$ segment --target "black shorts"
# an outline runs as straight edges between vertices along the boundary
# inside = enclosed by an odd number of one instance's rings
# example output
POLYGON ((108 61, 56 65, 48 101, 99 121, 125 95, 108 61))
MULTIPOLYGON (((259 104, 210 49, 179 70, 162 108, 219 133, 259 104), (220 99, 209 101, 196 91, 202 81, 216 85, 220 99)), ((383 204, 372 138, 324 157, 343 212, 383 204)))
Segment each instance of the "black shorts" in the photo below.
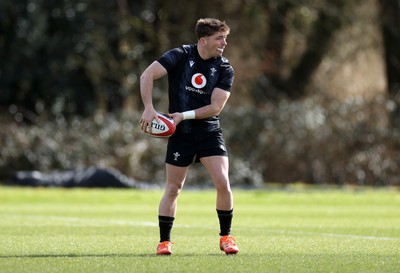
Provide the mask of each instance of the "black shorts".
POLYGON ((199 134, 186 134, 177 132, 170 137, 168 142, 166 158, 166 163, 177 166, 185 167, 189 165, 194 162, 199 162, 201 157, 216 156, 228 156, 222 133, 222 131, 217 131, 215 132, 211 132, 199 134))

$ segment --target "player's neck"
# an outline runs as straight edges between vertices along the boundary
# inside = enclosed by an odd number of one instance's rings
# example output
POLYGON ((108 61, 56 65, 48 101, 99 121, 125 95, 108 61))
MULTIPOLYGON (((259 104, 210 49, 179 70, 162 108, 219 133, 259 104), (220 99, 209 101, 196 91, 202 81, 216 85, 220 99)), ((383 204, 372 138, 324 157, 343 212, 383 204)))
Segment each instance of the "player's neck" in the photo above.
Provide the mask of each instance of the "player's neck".
POLYGON ((200 46, 197 46, 197 50, 200 57, 204 60, 208 60, 212 58, 213 57, 209 55, 205 49, 200 46))

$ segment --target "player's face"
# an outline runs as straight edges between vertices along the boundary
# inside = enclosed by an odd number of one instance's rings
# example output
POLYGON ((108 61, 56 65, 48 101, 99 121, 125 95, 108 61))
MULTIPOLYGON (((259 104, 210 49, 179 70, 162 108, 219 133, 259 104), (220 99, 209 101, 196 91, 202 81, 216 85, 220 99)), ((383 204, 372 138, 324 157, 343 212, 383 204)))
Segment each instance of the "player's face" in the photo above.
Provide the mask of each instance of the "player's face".
POLYGON ((211 36, 209 36, 204 38, 205 40, 205 48, 210 58, 212 57, 216 58, 222 56, 224 50, 227 44, 226 40, 227 38, 227 33, 222 32, 218 32, 211 36))

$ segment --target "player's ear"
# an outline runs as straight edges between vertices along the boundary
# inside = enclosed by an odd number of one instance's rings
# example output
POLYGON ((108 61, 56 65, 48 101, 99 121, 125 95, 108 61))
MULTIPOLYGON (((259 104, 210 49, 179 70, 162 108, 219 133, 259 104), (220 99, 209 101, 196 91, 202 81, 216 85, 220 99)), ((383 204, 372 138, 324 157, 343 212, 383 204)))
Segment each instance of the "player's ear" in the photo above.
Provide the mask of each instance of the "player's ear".
POLYGON ((205 46, 207 43, 207 41, 205 37, 203 37, 199 39, 198 44, 202 46, 205 46))

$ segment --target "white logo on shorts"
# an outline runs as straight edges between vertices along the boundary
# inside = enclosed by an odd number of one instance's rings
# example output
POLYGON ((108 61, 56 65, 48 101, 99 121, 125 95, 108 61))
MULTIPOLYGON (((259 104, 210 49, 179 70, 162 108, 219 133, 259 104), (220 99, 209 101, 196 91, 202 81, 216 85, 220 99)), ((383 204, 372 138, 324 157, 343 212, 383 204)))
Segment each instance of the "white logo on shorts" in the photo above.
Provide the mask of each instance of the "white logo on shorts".
POLYGON ((176 151, 173 155, 174 157, 174 161, 178 161, 178 157, 181 155, 177 152, 176 151))

